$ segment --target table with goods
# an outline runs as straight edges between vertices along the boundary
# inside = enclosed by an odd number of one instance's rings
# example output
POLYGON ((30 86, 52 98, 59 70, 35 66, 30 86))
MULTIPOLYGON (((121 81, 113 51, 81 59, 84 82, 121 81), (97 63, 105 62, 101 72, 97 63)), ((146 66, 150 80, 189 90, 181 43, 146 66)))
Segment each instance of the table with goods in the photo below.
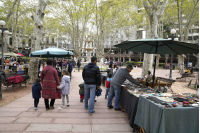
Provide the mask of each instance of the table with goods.
POLYGON ((194 133, 199 131, 199 99, 198 95, 194 94, 186 93, 153 93, 153 89, 149 87, 145 88, 141 88, 137 86, 126 80, 122 86, 120 99, 120 103, 123 108, 128 115, 129 121, 129 125, 134 129, 136 128, 136 124, 148 133, 170 133, 174 132, 179 133, 184 133, 189 132, 194 133))

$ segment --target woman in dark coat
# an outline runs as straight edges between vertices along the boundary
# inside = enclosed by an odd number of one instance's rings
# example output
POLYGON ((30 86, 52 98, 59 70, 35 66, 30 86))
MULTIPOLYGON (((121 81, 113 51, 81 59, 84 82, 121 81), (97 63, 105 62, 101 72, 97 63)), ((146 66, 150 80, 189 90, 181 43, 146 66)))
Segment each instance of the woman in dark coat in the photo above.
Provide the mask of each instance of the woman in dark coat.
POLYGON ((57 86, 61 85, 60 84, 57 71, 56 70, 52 65, 53 65, 53 60, 49 59, 47 61, 47 66, 43 69, 41 73, 42 89, 42 97, 44 98, 46 107, 46 110, 53 109, 54 109, 54 108, 53 104, 54 106, 55 99, 61 99, 61 91, 59 90, 57 90, 57 86), (50 106, 49 108, 49 99, 51 99, 50 106))

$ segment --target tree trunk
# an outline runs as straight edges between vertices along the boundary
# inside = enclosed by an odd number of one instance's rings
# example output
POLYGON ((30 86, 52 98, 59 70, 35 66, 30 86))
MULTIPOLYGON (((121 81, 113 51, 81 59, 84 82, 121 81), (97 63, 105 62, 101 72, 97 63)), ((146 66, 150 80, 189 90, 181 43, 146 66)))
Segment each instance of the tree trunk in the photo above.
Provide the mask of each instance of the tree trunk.
POLYGON ((184 60, 186 56, 183 54, 179 55, 178 55, 177 59, 178 57, 178 66, 177 67, 179 71, 179 73, 184 73, 184 60))
POLYGON ((167 65, 168 60, 169 58, 169 54, 165 54, 165 64, 167 65))
MULTIPOLYGON (((44 14, 45 16, 44 12, 47 5, 47 1, 45 0, 38 0, 38 5, 36 11, 36 13, 33 18, 34 19, 34 23, 35 25, 33 33, 31 37, 31 50, 32 52, 35 51, 42 49, 40 48, 42 40, 43 34, 43 26, 44 14)), ((31 59, 29 63, 29 75, 31 75, 30 80, 31 83, 35 82, 35 81, 38 76, 38 72, 39 58, 31 57, 31 59)))
POLYGON ((4 27, 7 27, 8 22, 14 10, 15 6, 16 5, 18 0, 15 0, 13 3, 12 7, 9 11, 5 21, 6 22, 6 26, 4 27))
MULTIPOLYGON (((149 20, 150 38, 153 38, 158 37, 157 32, 158 21, 159 19, 163 14, 166 6, 168 2, 168 0, 164 0, 162 4, 161 5, 157 3, 155 2, 160 2, 159 1, 153 2, 149 0, 143 0, 143 4, 146 11, 148 15, 149 20)), ((148 74, 148 71, 152 71, 153 55, 147 54, 145 54, 144 57, 143 65, 142 76, 144 76, 148 74)))
POLYGON ((152 73, 152 68, 153 58, 153 54, 148 54, 144 53, 143 67, 142 73, 142 77, 145 77, 143 76, 147 75, 148 71, 151 71, 152 73))
POLYGON ((194 53, 193 56, 195 56, 197 59, 197 68, 199 68, 199 53, 195 55, 194 53))
POLYGON ((156 69, 158 69, 159 65, 160 54, 157 54, 156 61, 156 69))

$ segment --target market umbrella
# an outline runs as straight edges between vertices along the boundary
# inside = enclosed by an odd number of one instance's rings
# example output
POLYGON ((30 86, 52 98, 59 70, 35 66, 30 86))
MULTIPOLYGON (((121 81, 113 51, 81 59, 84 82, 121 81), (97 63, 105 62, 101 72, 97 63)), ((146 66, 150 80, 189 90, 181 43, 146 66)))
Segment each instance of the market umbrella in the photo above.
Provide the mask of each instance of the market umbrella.
POLYGON ((17 54, 20 56, 25 56, 23 54, 19 53, 17 54))
POLYGON ((52 47, 50 48, 49 48, 33 52, 31 52, 30 56, 33 57, 69 57, 73 55, 73 52, 68 51, 53 47, 52 47))
MULTIPOLYGON (((19 56, 21 56, 17 54, 12 52, 7 52, 9 53, 3 53, 4 56, 16 56, 14 57, 19 56)), ((1 51, 0 54, 1 55, 2 55, 1 51)))
MULTIPOLYGON (((145 39, 135 40, 125 41, 119 44, 113 46, 126 50, 127 51, 141 52, 143 53, 154 54, 184 54, 195 53, 199 53, 199 45, 197 44, 193 44, 184 42, 174 41, 168 39, 158 38, 154 38, 150 39, 145 39)), ((155 70, 156 62, 155 60, 154 67, 153 79, 153 83, 154 85, 155 74, 155 70)), ((156 57, 155 58, 156 60, 156 57)))

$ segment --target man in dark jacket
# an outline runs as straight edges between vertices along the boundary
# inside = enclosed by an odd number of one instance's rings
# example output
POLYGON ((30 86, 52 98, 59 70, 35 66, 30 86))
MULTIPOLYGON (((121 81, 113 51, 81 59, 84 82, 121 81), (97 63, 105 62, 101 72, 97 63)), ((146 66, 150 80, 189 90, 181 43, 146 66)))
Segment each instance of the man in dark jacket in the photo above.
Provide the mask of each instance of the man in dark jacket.
POLYGON ((70 60, 68 60, 68 71, 70 74, 70 82, 72 77, 71 76, 71 75, 73 68, 73 66, 70 60))
POLYGON ((99 68, 97 65, 96 67, 97 59, 96 57, 92 57, 91 59, 91 63, 90 63, 84 67, 82 74, 83 79, 85 83, 84 86, 84 95, 85 109, 88 109, 88 100, 90 97, 89 110, 89 114, 93 114, 95 112, 94 109, 95 96, 96 88, 98 88, 99 89, 101 85, 101 78, 99 68))

